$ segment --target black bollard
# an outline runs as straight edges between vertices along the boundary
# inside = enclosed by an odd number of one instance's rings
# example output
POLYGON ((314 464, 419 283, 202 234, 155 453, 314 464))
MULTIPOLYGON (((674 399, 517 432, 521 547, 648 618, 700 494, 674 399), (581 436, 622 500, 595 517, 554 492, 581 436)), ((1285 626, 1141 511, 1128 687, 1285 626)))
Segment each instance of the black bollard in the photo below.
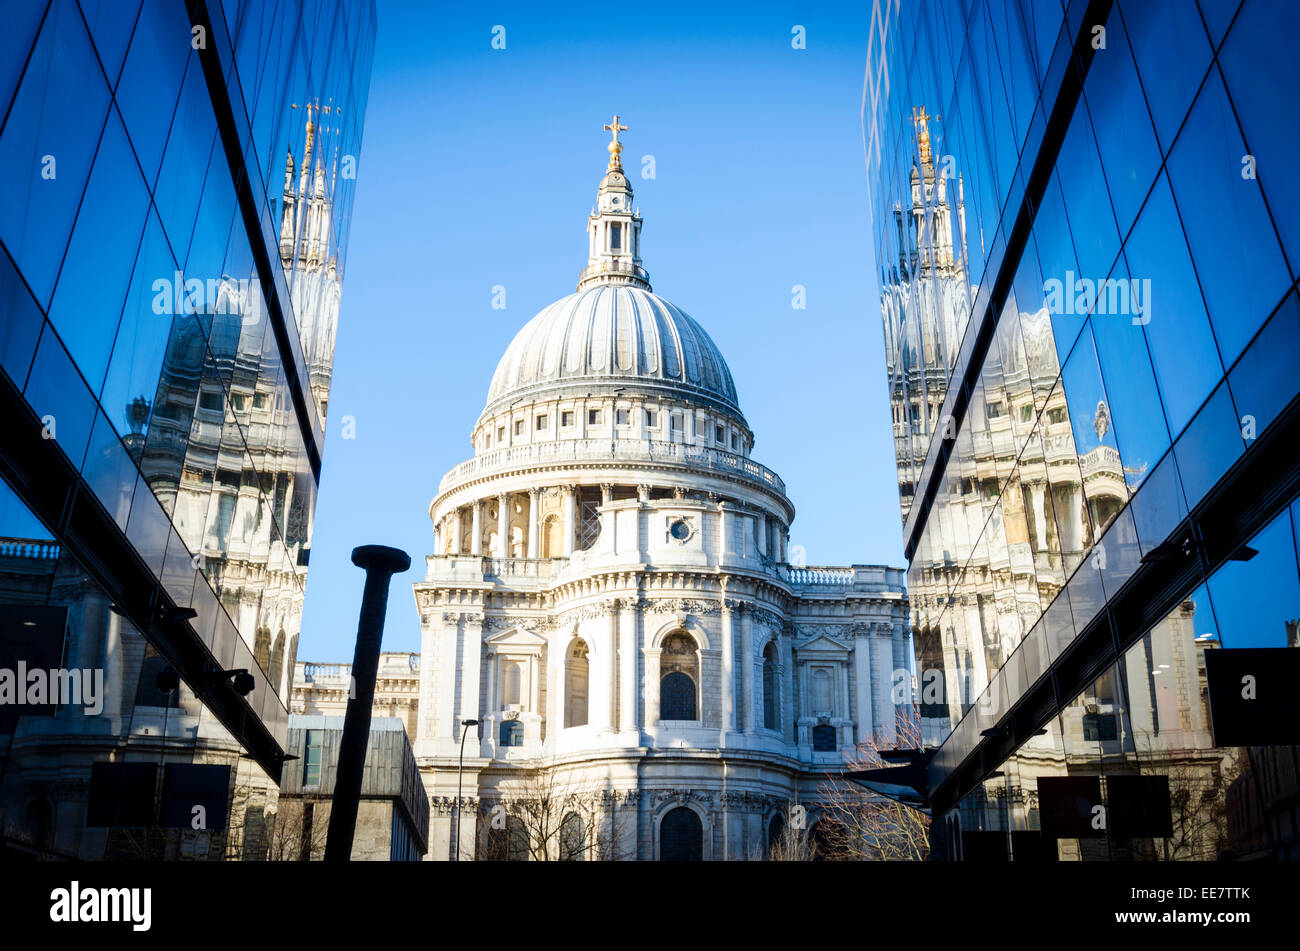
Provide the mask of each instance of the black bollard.
POLYGON ((339 754, 324 857, 325 861, 349 861, 351 852, 363 779, 364 767, 389 586, 392 575, 410 569, 410 558, 404 551, 384 546, 371 545, 356 547, 351 554, 353 563, 367 572, 361 607, 352 670, 352 691, 349 696, 339 754))

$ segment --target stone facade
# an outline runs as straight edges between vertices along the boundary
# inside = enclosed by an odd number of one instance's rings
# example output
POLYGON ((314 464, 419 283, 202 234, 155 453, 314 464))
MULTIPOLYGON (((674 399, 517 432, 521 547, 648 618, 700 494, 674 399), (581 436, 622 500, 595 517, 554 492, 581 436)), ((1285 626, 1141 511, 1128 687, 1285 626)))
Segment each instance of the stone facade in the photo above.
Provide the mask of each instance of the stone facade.
POLYGON ((639 254, 641 224, 615 143, 589 226, 590 258, 575 293, 548 307, 522 329, 501 360, 472 438, 475 456, 446 474, 429 509, 436 536, 424 579, 413 586, 422 633, 416 754, 431 800, 430 858, 449 857, 458 781, 467 813, 458 837, 462 859, 489 850, 493 841, 512 857, 562 857, 581 840, 583 857, 739 859, 766 854, 771 821, 792 802, 816 803, 822 774, 841 765, 859 742, 894 740, 893 672, 910 669, 911 649, 903 571, 874 565, 830 568, 791 566, 787 539, 795 510, 778 475, 749 458, 755 436, 742 415, 729 369, 713 342, 695 320, 652 292, 639 254), (575 823, 554 841, 514 813, 548 797, 567 803, 575 823))

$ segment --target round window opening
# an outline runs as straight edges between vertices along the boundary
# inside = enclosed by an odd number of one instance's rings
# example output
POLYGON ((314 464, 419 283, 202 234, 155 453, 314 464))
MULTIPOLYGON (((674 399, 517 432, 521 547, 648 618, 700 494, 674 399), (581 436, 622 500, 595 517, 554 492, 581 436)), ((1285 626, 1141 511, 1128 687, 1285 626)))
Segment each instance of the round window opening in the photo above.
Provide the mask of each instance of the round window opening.
POLYGON ((686 521, 680 519, 673 522, 670 527, 670 532, 673 538, 682 541, 686 540, 690 535, 690 528, 686 521))

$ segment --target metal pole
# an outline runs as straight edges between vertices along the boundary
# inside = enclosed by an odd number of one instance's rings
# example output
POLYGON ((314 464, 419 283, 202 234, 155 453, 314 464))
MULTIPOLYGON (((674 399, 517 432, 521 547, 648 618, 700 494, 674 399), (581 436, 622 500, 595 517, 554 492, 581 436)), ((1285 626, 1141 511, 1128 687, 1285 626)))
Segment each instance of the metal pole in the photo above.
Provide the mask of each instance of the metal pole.
POLYGON ((352 551, 352 562, 366 572, 352 671, 352 680, 341 742, 324 857, 325 861, 345 862, 350 859, 362 784, 377 671, 390 582, 392 574, 409 570, 411 560, 405 552, 384 546, 359 546, 352 551))
POLYGON ((461 807, 461 795, 463 775, 463 767, 464 745, 468 730, 472 726, 477 726, 480 721, 471 719, 462 721, 462 733, 458 766, 458 779, 457 796, 453 808, 453 835, 450 851, 450 861, 459 861, 459 842, 461 807))

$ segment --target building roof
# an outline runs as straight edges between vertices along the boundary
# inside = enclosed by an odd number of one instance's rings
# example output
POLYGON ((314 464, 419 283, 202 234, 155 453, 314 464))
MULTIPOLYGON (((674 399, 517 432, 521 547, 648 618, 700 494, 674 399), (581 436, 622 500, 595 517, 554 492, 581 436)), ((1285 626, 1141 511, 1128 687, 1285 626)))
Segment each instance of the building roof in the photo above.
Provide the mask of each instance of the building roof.
POLYGON ((732 375, 719 349, 701 325, 675 305, 646 289, 628 284, 596 284, 558 300, 541 311, 519 331, 497 366, 487 398, 488 406, 521 397, 533 398, 545 391, 570 389, 576 385, 625 386, 673 391, 676 396, 696 397, 738 412, 738 399, 732 375))

